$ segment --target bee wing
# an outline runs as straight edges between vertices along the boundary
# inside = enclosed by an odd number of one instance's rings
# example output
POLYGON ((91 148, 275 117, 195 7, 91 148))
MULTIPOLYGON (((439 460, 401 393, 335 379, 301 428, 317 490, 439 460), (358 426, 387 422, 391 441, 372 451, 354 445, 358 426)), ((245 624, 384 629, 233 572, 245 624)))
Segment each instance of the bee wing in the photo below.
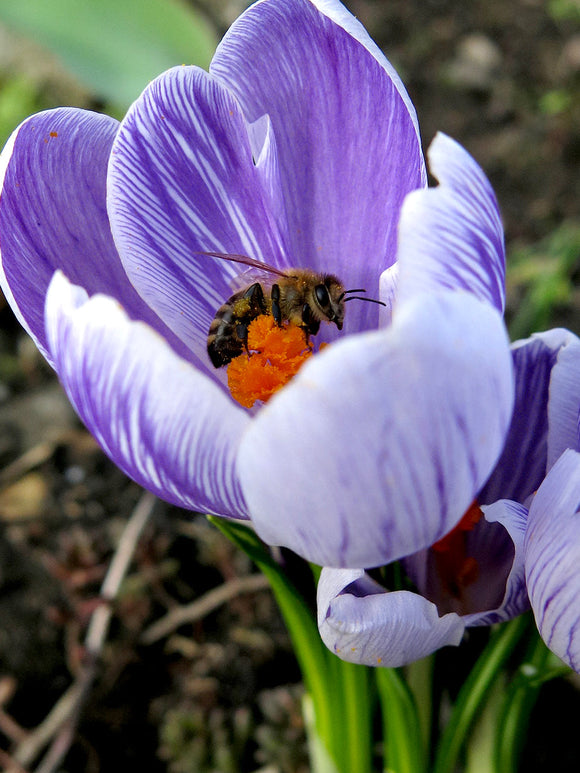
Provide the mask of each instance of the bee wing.
POLYGON ((275 275, 266 271, 262 268, 249 268, 232 278, 229 283, 233 291, 245 290, 251 285, 257 282, 264 288, 270 288, 275 283, 276 279, 275 275))
POLYGON ((204 255, 249 266, 259 271, 274 274, 281 276, 287 276, 287 273, 261 261, 256 260, 248 256, 237 254, 229 254, 209 251, 207 252, 200 252, 196 254, 204 255))

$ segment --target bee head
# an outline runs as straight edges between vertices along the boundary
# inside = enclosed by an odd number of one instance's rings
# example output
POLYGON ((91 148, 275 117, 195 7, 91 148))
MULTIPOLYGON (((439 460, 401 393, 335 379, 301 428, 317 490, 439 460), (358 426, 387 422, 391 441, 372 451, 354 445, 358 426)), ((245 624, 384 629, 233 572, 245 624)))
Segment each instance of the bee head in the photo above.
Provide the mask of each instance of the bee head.
MULTIPOLYGON (((344 289, 344 285, 333 275, 318 275, 310 287, 308 298, 309 302, 305 304, 310 318, 315 324, 309 332, 314 335, 318 329, 318 323, 323 320, 336 324, 338 330, 342 330, 345 313, 345 302, 352 300, 358 300, 386 306, 382 301, 353 294, 366 292, 364 288, 344 289)), ((302 321, 306 321, 304 315, 302 321)))
POLYGON ((331 275, 325 275, 322 282, 318 283, 314 288, 313 293, 316 305, 320 311, 321 316, 325 318, 330 322, 334 322, 339 330, 343 328, 344 314, 344 287, 336 277, 331 275))

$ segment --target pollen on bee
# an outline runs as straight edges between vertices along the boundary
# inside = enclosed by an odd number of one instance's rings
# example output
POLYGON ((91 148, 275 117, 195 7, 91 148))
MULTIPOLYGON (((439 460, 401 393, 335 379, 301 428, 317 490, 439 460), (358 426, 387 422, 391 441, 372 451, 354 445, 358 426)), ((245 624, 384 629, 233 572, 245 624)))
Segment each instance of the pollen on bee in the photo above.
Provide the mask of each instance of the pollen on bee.
POLYGON ((244 407, 250 408, 258 401, 265 402, 290 381, 307 359, 312 355, 312 351, 306 344, 303 329, 297 325, 287 324, 278 327, 272 315, 260 315, 249 324, 247 344, 249 353, 244 353, 233 359, 228 366, 228 385, 233 398, 244 407))

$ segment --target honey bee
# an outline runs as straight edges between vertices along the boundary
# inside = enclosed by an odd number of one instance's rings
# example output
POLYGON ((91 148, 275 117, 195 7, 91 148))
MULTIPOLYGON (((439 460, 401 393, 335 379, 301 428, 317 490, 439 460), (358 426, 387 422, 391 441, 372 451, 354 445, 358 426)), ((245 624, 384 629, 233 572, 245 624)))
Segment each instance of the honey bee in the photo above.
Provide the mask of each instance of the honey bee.
POLYGON ((306 345, 310 346, 310 337, 317 334, 322 321, 334 323, 340 331, 343 327, 345 302, 355 299, 386 305, 378 300, 351 295, 366 291, 361 288, 346 290, 340 280, 335 275, 318 273, 308 269, 293 269, 283 271, 244 255, 203 251, 203 255, 247 265, 269 276, 262 282, 256 281, 233 294, 217 311, 208 331, 207 348, 211 363, 217 368, 225 366, 247 349, 248 329, 252 321, 262 315, 271 314, 278 326, 286 322, 299 326, 304 332, 306 345))

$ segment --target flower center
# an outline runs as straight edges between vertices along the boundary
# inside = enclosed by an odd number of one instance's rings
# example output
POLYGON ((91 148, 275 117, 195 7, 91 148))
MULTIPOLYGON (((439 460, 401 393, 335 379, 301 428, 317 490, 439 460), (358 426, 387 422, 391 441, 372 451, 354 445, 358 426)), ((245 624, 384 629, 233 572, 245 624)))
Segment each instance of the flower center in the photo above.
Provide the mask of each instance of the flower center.
POLYGON ((446 535, 432 546, 435 557, 435 563, 438 575, 446 591, 456 599, 461 599, 466 588, 478 579, 479 567, 476 558, 467 555, 467 533, 473 530, 483 516, 481 509, 475 499, 457 525, 446 535))
POLYGON ((247 344, 248 352, 238 356, 231 361, 227 369, 228 386, 233 398, 244 407, 251 408, 256 401, 266 402, 273 394, 287 384, 313 352, 306 342, 303 328, 288 322, 279 327, 271 315, 260 315, 249 324, 247 344))

